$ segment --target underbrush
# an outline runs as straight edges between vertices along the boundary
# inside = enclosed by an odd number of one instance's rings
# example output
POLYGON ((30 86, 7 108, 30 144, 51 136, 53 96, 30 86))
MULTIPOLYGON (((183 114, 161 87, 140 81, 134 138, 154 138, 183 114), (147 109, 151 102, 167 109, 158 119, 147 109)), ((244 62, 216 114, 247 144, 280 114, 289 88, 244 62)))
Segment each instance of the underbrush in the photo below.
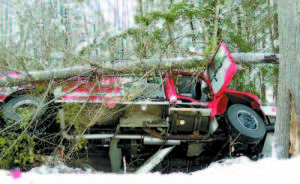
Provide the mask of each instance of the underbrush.
POLYGON ((35 149, 36 144, 34 140, 34 137, 29 135, 25 133, 21 134, 13 133, 1 133, 0 136, 0 152, 1 150, 0 159, 0 167, 4 169, 11 169, 15 167, 19 167, 23 169, 21 170, 26 170, 36 165, 38 165, 46 161, 45 157, 41 154, 41 151, 35 149))
MULTIPOLYGON (((9 132, 10 133, 3 133, 3 131, 0 135, 0 169, 12 169, 18 167, 22 170, 25 171, 37 166, 41 165, 47 162, 47 157, 53 155, 61 161, 66 162, 70 162, 70 160, 77 159, 84 157, 87 157, 87 139, 81 139, 77 141, 63 141, 65 144, 59 145, 60 139, 56 142, 50 142, 49 138, 41 138, 31 135, 27 133, 21 133, 21 134, 9 132)), ((51 137, 54 138, 53 134, 51 137)))
MULTIPOLYGON (((88 148, 87 144, 87 140, 82 138, 77 140, 68 140, 64 139, 60 131, 56 132, 51 132, 46 134, 42 134, 34 132, 34 125, 29 119, 27 114, 31 114, 29 109, 26 113, 22 114, 25 120, 21 122, 6 122, 6 124, 4 120, 1 121, 0 136, 0 169, 12 169, 18 167, 22 170, 25 171, 37 166, 44 164, 47 160, 48 156, 54 155, 62 161, 65 162, 70 162, 70 160, 85 156, 88 157, 86 155, 88 148)), ((75 123, 73 134, 82 133, 85 127, 80 122, 84 121, 81 116, 75 123)), ((66 114, 71 117, 65 117, 69 120, 74 117, 74 113, 79 111, 79 106, 75 106, 74 108, 70 109, 71 114, 66 114)), ((56 124, 59 128, 58 122, 57 120, 56 124)), ((1 110, 0 113, 1 116, 1 110)))

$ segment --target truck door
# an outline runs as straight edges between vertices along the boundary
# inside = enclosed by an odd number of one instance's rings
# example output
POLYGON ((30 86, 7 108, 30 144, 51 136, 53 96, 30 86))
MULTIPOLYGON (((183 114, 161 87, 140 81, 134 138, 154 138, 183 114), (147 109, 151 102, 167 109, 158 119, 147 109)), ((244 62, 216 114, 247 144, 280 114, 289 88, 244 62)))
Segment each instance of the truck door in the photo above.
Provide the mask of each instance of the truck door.
POLYGON ((225 88, 227 88, 233 77, 237 71, 237 67, 226 46, 223 42, 218 47, 214 55, 210 61, 205 71, 205 75, 207 75, 210 81, 213 92, 213 94, 218 95, 220 95, 225 88))

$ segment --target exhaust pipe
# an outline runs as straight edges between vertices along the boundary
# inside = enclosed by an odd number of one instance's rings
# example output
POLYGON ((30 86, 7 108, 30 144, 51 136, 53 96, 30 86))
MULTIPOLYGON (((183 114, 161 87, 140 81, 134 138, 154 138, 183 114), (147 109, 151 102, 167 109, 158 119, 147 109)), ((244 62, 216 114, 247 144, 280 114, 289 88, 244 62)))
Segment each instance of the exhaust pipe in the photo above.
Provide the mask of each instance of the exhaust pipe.
POLYGON ((161 144, 168 145, 180 145, 181 143, 181 141, 179 140, 164 140, 157 138, 148 136, 144 136, 143 143, 146 145, 163 145, 161 144))
POLYGON ((176 147, 174 146, 166 148, 165 148, 158 151, 145 162, 140 168, 136 170, 135 174, 145 174, 149 172, 158 164, 176 147))
POLYGON ((143 143, 146 145, 163 145, 161 144, 168 145, 179 145, 181 144, 181 140, 165 140, 149 136, 137 135, 123 135, 105 134, 85 134, 87 135, 77 136, 72 136, 73 138, 78 139, 81 137, 83 138, 90 139, 109 139, 115 137, 113 138, 120 139, 128 139, 143 140, 143 143))

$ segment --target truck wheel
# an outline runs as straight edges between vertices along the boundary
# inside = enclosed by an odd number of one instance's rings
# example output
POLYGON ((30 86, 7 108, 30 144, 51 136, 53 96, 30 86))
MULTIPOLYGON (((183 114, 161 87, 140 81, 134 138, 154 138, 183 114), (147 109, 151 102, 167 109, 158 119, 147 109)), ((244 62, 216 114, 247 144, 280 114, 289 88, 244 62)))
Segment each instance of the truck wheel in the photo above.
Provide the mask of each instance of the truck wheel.
POLYGON ((6 124, 6 127, 11 126, 16 129, 20 129, 20 124, 26 119, 29 123, 34 117, 34 121, 29 129, 34 132, 41 135, 47 132, 45 131, 50 128, 53 129, 52 124, 55 123, 55 118, 57 114, 57 109, 53 103, 47 104, 47 101, 43 101, 42 97, 27 94, 25 95, 15 96, 4 104, 2 107, 2 112, 3 118, 6 124), (41 104, 43 108, 39 109, 39 107, 41 104))
POLYGON ((228 109, 227 116, 227 121, 229 125, 229 133, 231 134, 232 138, 235 142, 250 143, 257 143, 262 139, 263 139, 266 133, 266 128, 264 122, 260 116, 253 110, 247 106, 239 104, 235 104, 237 105, 233 105, 228 109))

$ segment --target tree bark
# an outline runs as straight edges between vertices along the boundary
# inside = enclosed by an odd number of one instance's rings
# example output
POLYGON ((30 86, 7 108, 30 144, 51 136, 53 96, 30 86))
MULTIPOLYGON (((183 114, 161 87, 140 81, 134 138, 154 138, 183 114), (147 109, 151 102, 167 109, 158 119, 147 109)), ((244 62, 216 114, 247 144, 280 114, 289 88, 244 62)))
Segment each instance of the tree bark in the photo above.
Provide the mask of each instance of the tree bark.
MULTIPOLYGON (((47 81, 51 79, 66 78, 72 77, 89 71, 94 70, 101 75, 116 73, 131 73, 136 70, 141 73, 151 70, 154 68, 158 70, 179 69, 186 68, 184 69, 198 67, 202 63, 208 63, 208 61, 204 61, 202 55, 195 55, 197 56, 183 57, 155 59, 142 59, 138 61, 128 60, 122 60, 113 62, 100 60, 96 57, 92 58, 80 57, 73 58, 69 57, 70 61, 75 59, 79 60, 86 61, 92 65, 90 66, 75 66, 67 68, 61 69, 54 69, 50 71, 46 70, 42 71, 28 71, 28 76, 26 72, 20 76, 14 76, 8 77, 4 73, 4 77, 0 78, 0 87, 9 86, 29 84, 35 82, 47 81)), ((273 58, 265 57, 271 54, 256 53, 233 53, 232 56, 235 60, 237 64, 243 64, 248 63, 252 64, 259 63, 270 63, 270 60, 275 63, 279 62, 273 58)), ((31 58, 26 58, 29 60, 31 58)))
MULTIPOLYGON (((297 129, 298 127, 296 122, 300 122, 300 76, 300 56, 299 52, 300 46, 300 37, 299 33, 300 27, 300 15, 298 11, 300 3, 298 0, 291 0, 287 1, 283 0, 280 0, 278 8, 279 8, 279 20, 280 48, 281 60, 279 68, 279 91, 276 119, 277 120, 275 128, 275 145, 274 149, 275 157, 279 159, 285 159, 289 157, 290 129, 297 129), (294 98, 294 105, 290 105, 294 98), (291 123, 291 119, 295 119, 294 123, 291 123), (291 108, 295 113, 291 114, 291 108)), ((299 153, 293 153, 294 155, 299 153)))
POLYGON ((25 73, 18 75, 6 73, 0 77, 0 87, 7 87, 19 85, 23 85, 32 83, 48 81, 51 79, 63 79, 73 77, 82 74, 86 74, 91 72, 95 70, 95 68, 90 66, 74 66, 76 67, 71 67, 67 68, 52 70, 54 71, 38 71, 25 73))
POLYGON ((231 55, 232 57, 235 61, 235 63, 240 64, 244 64, 248 63, 250 64, 265 63, 269 63, 278 64, 279 62, 280 56, 279 54, 265 53, 232 53, 231 55))

